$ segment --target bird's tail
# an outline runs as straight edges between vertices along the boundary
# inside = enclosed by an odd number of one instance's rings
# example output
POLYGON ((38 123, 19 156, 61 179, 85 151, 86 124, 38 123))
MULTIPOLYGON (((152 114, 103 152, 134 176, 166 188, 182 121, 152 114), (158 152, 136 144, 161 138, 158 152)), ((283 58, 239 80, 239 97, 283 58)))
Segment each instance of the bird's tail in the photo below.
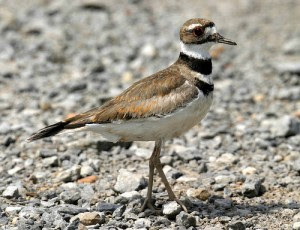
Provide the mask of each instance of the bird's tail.
POLYGON ((65 129, 65 127, 68 123, 69 122, 62 121, 57 123, 56 123, 46 127, 42 129, 35 133, 27 139, 30 142, 43 138, 53 136, 59 133, 65 129))

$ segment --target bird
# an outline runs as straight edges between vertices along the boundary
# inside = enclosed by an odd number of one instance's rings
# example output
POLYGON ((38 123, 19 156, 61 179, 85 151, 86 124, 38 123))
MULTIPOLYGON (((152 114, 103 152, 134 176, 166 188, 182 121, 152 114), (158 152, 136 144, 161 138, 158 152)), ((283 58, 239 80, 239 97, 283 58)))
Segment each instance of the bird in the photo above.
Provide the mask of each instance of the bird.
POLYGON ((29 142, 43 138, 53 136, 67 130, 82 131, 91 131, 100 134, 101 138, 107 141, 112 142, 153 141, 155 145, 149 161, 149 177, 147 194, 141 207, 142 212, 148 208, 153 210, 157 210, 152 201, 152 193, 154 173, 155 168, 164 184, 170 200, 177 202, 185 212, 189 212, 183 202, 177 198, 170 185, 164 173, 160 159, 160 155, 163 144, 165 141, 181 135, 199 123, 207 114, 212 103, 214 87, 212 76, 212 62, 209 50, 215 43, 223 43, 229 45, 238 45, 235 42, 222 36, 217 30, 214 22, 210 20, 202 18, 193 18, 185 22, 181 27, 179 32, 180 44, 180 53, 178 59, 168 67, 134 83, 134 84, 117 96, 108 101, 101 106, 79 114, 46 127, 36 132, 28 138, 29 142))

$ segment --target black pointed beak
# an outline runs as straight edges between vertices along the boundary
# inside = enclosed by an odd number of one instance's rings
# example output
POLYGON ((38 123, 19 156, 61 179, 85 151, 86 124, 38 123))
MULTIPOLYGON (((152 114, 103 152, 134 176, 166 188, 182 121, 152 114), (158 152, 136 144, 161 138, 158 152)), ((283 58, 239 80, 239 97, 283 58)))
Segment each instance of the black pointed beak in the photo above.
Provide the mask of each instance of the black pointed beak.
POLYGON ((237 45, 237 43, 229 39, 225 38, 221 35, 218 33, 217 33, 213 35, 213 38, 215 42, 219 43, 223 43, 229 45, 237 45))

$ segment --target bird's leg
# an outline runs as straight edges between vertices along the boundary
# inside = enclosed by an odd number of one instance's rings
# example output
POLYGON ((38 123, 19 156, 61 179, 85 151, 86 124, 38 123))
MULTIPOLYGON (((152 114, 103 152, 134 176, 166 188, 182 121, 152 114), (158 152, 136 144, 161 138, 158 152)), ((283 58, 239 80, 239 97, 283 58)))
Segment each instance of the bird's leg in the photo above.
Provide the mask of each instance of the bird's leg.
POLYGON ((161 142, 155 142, 155 146, 151 156, 149 160, 149 181, 148 185, 147 196, 142 206, 141 210, 144 211, 146 208, 147 207, 155 211, 155 209, 152 204, 152 191, 153 185, 154 167, 154 161, 155 157, 158 153, 159 156, 161 146, 161 142))
POLYGON ((159 151, 155 154, 154 161, 154 165, 158 172, 161 179, 165 186, 170 200, 173 200, 177 202, 182 208, 186 213, 187 211, 187 209, 185 205, 177 198, 172 189, 163 171, 162 166, 160 159, 160 155, 161 143, 162 143, 160 140, 160 146, 159 151))

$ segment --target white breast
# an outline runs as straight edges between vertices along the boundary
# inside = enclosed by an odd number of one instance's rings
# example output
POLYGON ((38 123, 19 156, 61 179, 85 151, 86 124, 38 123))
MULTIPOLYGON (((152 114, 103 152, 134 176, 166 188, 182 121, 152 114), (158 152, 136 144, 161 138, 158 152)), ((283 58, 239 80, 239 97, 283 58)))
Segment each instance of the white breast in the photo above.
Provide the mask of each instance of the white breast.
POLYGON ((180 135, 188 130, 200 122, 204 118, 208 111, 211 105, 213 96, 212 93, 205 97, 200 90, 198 96, 198 97, 183 108, 179 109, 173 113, 163 117, 159 118, 154 117, 148 118, 125 121, 120 121, 111 123, 103 124, 89 124, 85 126, 85 129, 94 132, 99 133, 104 140, 113 142, 124 141, 153 141, 161 139, 169 139, 180 135))

